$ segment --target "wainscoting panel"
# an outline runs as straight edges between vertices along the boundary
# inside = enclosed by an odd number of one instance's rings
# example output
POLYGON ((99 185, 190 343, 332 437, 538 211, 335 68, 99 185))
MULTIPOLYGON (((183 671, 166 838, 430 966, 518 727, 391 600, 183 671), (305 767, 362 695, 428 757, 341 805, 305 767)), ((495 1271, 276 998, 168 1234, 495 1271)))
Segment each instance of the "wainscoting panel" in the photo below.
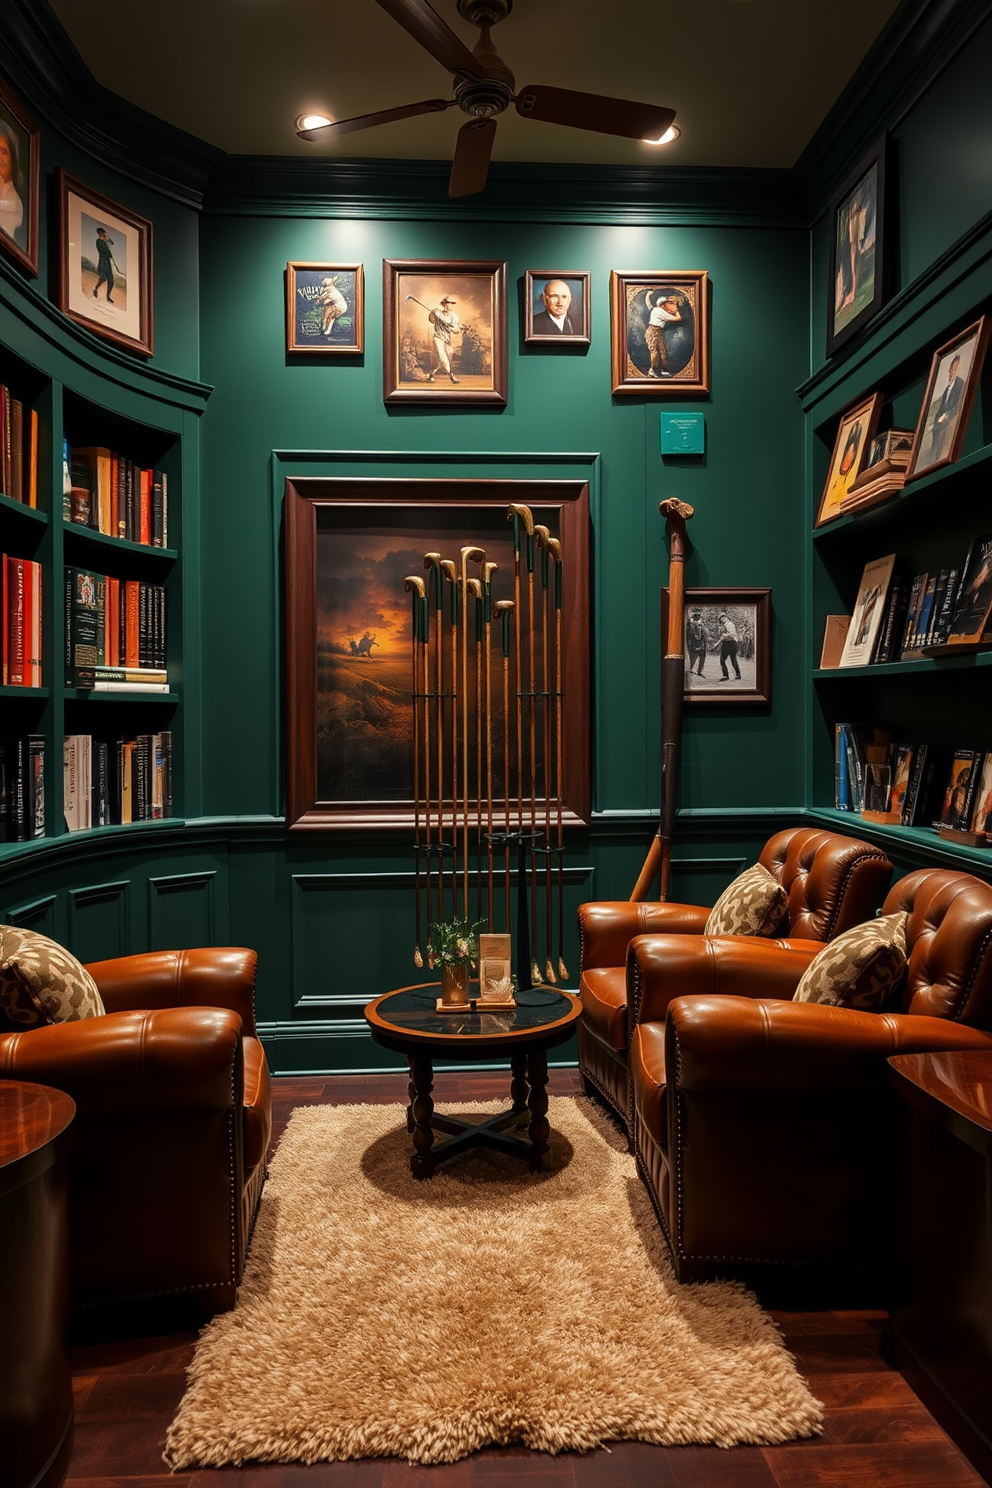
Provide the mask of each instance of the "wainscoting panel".
POLYGON ((71 948, 78 959, 84 963, 130 954, 130 942, 128 918, 128 903, 130 880, 77 887, 69 889, 69 927, 71 948))
POLYGON ((711 906, 731 881, 756 859, 743 855, 739 857, 673 858, 672 863, 669 896, 670 901, 711 906))
POLYGON ((210 871, 173 874, 149 878, 149 907, 150 949, 181 949, 216 944, 216 901, 217 873, 210 871))
POLYGON ((2 917, 6 923, 33 931, 55 940, 59 940, 58 915, 58 898, 53 894, 10 909, 2 917))
POLYGON ((419 971, 412 962, 415 935, 414 876, 412 872, 296 874, 292 875, 291 928, 293 1006, 319 1016, 319 1010, 339 1010, 342 1018, 359 1014, 366 1003, 386 990, 430 979, 427 970, 419 971))

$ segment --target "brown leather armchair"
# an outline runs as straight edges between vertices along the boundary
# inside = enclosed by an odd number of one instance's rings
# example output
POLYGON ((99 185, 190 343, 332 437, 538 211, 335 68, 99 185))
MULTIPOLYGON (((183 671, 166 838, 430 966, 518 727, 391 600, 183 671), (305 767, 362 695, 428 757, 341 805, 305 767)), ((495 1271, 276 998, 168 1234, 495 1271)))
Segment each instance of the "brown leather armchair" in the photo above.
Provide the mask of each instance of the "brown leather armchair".
POLYGON ((801 1273, 860 1279, 882 1288, 897 1258, 890 1187, 897 1165, 893 1098, 886 1080, 886 1058, 897 1053, 992 1047, 992 886, 964 873, 935 869, 912 872, 892 886, 883 912, 908 911, 909 968, 899 1012, 870 1012, 790 1000, 803 971, 818 947, 808 941, 769 945, 678 936, 636 938, 629 953, 630 989, 636 1019, 629 1048, 637 1159, 683 1282, 729 1275, 752 1281, 801 1273))
POLYGON ((70 1295, 73 1308, 143 1299, 187 1296, 198 1300, 203 1316, 232 1307, 242 1275, 249 1234, 262 1189, 271 1130, 271 1093, 265 1054, 256 1036, 253 1002, 256 954, 243 948, 215 948, 147 953, 88 965, 107 1007, 107 1016, 0 1035, 0 1075, 61 1088, 77 1103, 69 1177, 70 1295))
MULTIPOLYGON (((580 996, 584 1010, 579 1030, 579 1066, 586 1084, 606 1099, 631 1131, 632 1113, 627 1058, 629 1040, 626 965, 627 948, 634 937, 649 934, 701 936, 710 910, 706 907, 672 903, 605 901, 583 904, 579 910, 581 954, 580 996)), ((778 832, 765 845, 758 860, 789 891, 786 935, 803 937, 819 945, 873 915, 891 879, 892 864, 881 849, 859 840, 811 827, 797 827, 778 832)))

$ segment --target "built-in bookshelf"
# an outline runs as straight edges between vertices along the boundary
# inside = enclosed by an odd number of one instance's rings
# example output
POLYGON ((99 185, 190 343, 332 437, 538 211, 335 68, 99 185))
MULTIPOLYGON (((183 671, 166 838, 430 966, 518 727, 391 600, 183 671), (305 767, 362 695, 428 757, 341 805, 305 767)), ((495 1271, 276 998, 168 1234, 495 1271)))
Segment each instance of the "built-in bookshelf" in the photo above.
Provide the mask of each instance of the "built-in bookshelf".
POLYGON ((121 375, 117 354, 105 377, 67 357, 51 358, 57 377, 0 343, 0 432, 7 441, 16 429, 22 448, 19 458, 0 459, 0 552, 15 583, 36 597, 37 630, 30 647, 36 666, 21 683, 24 642, 17 633, 18 669, 7 676, 12 658, 11 603, 19 597, 4 583, 5 680, 0 685, 0 854, 20 851, 24 844, 83 830, 125 830, 183 812, 183 663, 182 494, 184 415, 174 396, 121 375), (72 751, 71 822, 67 823, 65 778, 72 751), (84 613, 72 602, 73 585, 94 602, 84 613), (88 460, 94 489, 84 490, 88 460), (113 478, 113 503, 106 481, 113 478))
MULTIPOLYGON (((894 553, 894 572, 911 595, 913 577, 922 573, 940 576, 961 570, 972 543, 992 533, 992 511, 988 498, 992 467, 991 431, 978 396, 972 412, 960 460, 913 481, 876 505, 850 512, 812 532, 810 544, 811 644, 811 707, 810 806, 827 823, 843 822, 852 830, 865 829, 893 850, 917 858, 930 848, 966 867, 992 869, 992 848, 938 832, 935 823, 955 752, 973 751, 978 771, 984 755, 992 751, 992 711, 987 704, 992 646, 933 647, 940 633, 906 648, 906 610, 896 629, 897 638, 882 661, 859 666, 823 667, 819 663, 827 615, 852 613, 865 565, 894 553), (878 731, 891 742, 893 766, 900 746, 926 745, 936 769, 926 820, 910 825, 898 819, 899 799, 890 803, 890 820, 838 808, 845 791, 842 781, 838 797, 839 753, 844 753, 840 724, 858 731, 878 731)), ((914 425, 933 349, 989 308, 981 301, 947 323, 946 336, 904 338, 899 354, 873 383, 848 384, 847 407, 861 394, 880 386, 885 397, 882 425, 914 425)), ((823 470, 838 423, 834 412, 815 427, 813 468, 823 470)), ((812 510, 816 510, 820 490, 811 491, 812 510)), ((989 387, 992 369, 986 368, 985 385, 989 387)))

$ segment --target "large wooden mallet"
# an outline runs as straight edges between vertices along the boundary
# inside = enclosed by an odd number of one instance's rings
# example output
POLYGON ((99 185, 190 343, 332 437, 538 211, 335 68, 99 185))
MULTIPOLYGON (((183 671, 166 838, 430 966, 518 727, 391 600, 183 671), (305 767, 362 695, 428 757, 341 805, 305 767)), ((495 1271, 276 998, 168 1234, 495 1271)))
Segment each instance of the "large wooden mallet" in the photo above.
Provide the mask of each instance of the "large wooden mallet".
POLYGON ((659 511, 666 520, 670 549, 668 619, 666 649, 662 665, 662 802, 659 824, 631 896, 631 903, 646 899, 656 874, 660 874, 660 901, 667 900, 676 809, 678 764, 684 682, 684 567, 686 540, 686 523, 693 515, 693 506, 672 497, 660 503, 659 511))

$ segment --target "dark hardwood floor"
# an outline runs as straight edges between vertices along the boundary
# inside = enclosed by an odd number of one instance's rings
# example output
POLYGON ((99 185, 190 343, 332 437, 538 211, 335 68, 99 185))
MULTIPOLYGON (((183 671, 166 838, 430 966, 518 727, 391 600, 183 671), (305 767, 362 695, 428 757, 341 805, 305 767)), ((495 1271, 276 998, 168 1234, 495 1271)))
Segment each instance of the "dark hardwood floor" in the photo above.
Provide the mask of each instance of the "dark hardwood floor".
MULTIPOLYGON (((983 1482, 883 1355, 885 1317, 877 1312, 775 1312, 799 1368, 827 1410, 823 1437, 771 1448, 658 1447, 626 1442, 586 1455, 545 1456, 520 1449, 491 1450, 442 1468, 411 1467, 394 1459, 318 1465, 264 1466, 169 1475, 161 1456, 164 1433, 184 1391, 184 1372, 192 1357, 195 1331, 77 1346, 73 1356, 76 1415, 74 1446, 68 1477, 71 1488, 209 1488, 220 1475, 232 1479, 231 1488, 495 1488, 510 1482, 522 1488, 806 1488, 973 1488, 983 1482)), ((285 1078, 274 1081, 274 1126, 277 1139, 297 1104, 405 1101, 406 1076, 285 1078)), ((483 1074, 437 1074, 434 1098, 441 1101, 498 1097, 505 1093, 506 1076, 483 1074)), ((550 1094, 568 1094, 580 1089, 577 1072, 552 1071, 550 1094)))

